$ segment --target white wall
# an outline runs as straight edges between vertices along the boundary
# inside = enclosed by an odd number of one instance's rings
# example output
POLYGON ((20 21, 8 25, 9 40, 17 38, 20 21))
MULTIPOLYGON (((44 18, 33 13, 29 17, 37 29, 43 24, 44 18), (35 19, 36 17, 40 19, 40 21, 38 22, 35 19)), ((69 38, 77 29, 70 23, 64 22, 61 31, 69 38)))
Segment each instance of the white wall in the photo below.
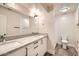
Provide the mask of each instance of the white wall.
MULTIPOLYGON (((55 38, 54 34, 55 36, 54 31, 54 21, 53 17, 54 19, 54 14, 52 12, 51 14, 46 12, 46 10, 41 7, 40 8, 41 15, 40 13, 39 18, 39 33, 47 33, 49 38, 48 41, 48 52, 53 53, 53 50, 55 46, 56 41, 55 43, 55 38)), ((53 10, 53 12, 54 12, 54 11, 53 10)))
POLYGON ((62 15, 55 18, 56 22, 55 20, 55 33, 56 37, 55 35, 56 39, 56 40, 60 41, 59 40, 62 36, 62 39, 68 38, 69 42, 70 44, 71 42, 71 44, 76 46, 76 42, 77 44, 75 33, 76 35, 75 28, 75 13, 71 13, 63 15, 62 15))

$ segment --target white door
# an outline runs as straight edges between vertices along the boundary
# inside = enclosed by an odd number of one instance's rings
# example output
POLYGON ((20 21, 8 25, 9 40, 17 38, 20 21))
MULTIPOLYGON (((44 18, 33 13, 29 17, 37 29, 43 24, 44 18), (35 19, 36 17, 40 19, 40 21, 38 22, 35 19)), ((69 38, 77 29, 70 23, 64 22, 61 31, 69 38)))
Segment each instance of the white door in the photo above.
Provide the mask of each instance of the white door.
POLYGON ((7 26, 6 21, 7 19, 5 15, 0 15, 0 34, 4 34, 5 33, 6 35, 6 24, 7 26))

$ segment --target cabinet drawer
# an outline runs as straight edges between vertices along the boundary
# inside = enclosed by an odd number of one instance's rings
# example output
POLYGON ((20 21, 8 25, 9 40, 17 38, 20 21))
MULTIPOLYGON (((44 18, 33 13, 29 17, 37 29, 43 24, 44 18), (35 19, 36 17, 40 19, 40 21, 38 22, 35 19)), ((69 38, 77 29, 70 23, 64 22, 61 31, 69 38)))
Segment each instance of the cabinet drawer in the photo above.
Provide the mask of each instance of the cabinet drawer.
POLYGON ((34 46, 34 48, 36 48, 40 46, 41 42, 41 40, 37 40, 39 41, 33 42, 34 46))
POLYGON ((35 56, 36 54, 34 50, 35 49, 27 49, 27 56, 35 56))
POLYGON ((32 43, 28 45, 27 48, 27 56, 34 56, 35 54, 34 48, 33 47, 33 43, 32 43))
POLYGON ((7 56, 26 56, 26 49, 24 48, 20 48, 22 49, 19 49, 13 52, 8 54, 7 56))
POLYGON ((40 51, 42 50, 41 45, 42 47, 41 40, 39 40, 38 43, 37 47, 36 44, 34 47, 36 48, 34 49, 36 54, 34 55, 36 56, 40 56, 40 51))

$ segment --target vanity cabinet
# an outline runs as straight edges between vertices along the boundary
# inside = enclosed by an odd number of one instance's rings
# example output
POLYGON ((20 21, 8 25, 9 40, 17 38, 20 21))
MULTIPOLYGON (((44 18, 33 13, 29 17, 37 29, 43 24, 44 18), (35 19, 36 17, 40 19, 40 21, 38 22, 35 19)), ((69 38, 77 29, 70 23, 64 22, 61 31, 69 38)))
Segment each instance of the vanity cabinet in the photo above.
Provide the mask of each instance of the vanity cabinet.
POLYGON ((39 39, 31 43, 28 43, 30 44, 23 46, 25 47, 20 48, 8 53, 8 54, 5 55, 8 56, 42 56, 46 53, 44 52, 47 52, 47 37, 45 37, 40 39, 39 39))
POLYGON ((41 45, 39 51, 38 51, 40 56, 43 56, 47 51, 47 37, 46 37, 42 39, 41 45))
POLYGON ((26 56, 26 51, 25 46, 24 48, 18 49, 17 50, 12 52, 6 55, 9 56, 26 56))
POLYGON ((33 43, 31 44, 26 47, 27 49, 27 56, 31 56, 35 55, 34 46, 33 48, 33 43))
POLYGON ((42 38, 44 39, 41 39, 32 43, 31 44, 27 46, 27 56, 43 56, 47 50, 47 38, 42 38))

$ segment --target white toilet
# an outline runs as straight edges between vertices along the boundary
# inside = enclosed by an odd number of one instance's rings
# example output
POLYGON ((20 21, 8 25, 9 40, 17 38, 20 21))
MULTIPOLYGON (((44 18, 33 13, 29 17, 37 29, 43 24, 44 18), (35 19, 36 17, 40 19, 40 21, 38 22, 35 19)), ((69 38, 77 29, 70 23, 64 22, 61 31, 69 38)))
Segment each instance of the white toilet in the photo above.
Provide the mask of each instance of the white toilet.
POLYGON ((67 49, 68 43, 68 37, 66 35, 62 35, 61 42, 62 43, 62 47, 63 49, 67 49))
POLYGON ((64 39, 62 39, 62 47, 63 49, 67 49, 67 47, 68 41, 64 39))

